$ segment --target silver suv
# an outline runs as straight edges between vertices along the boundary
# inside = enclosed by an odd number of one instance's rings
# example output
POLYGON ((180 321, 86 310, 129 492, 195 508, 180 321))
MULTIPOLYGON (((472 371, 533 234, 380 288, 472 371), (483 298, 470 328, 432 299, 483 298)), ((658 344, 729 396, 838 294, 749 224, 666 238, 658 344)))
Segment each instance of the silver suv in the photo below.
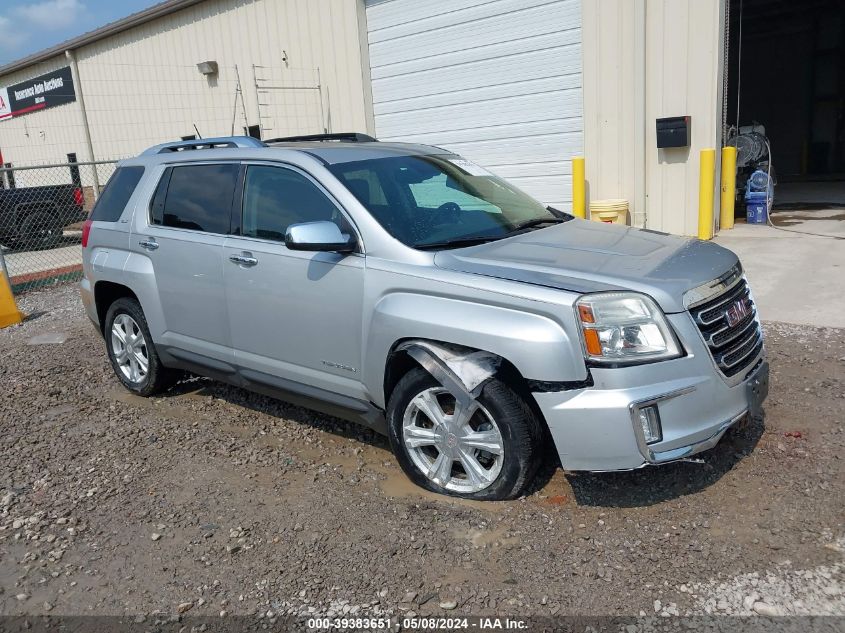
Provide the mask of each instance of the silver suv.
POLYGON ((237 137, 163 144, 119 164, 84 228, 82 298, 90 318, 102 332, 116 376, 131 392, 145 396, 163 391, 183 369, 361 423, 387 435, 402 469, 418 485, 440 493, 485 500, 514 498, 526 489, 551 441, 565 470, 625 470, 682 459, 713 447, 734 423, 759 413, 769 385, 763 338, 751 293, 736 255, 714 244, 646 230, 581 220, 538 202, 476 164, 437 147, 383 142, 357 134, 260 141, 237 137))

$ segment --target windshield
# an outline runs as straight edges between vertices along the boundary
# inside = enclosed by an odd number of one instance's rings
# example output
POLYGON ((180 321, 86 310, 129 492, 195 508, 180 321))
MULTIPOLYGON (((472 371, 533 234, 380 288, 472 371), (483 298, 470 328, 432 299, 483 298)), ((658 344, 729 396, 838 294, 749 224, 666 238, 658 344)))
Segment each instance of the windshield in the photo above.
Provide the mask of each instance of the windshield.
POLYGON ((337 176, 388 232, 405 244, 417 248, 458 246, 473 241, 481 242, 501 238, 527 227, 523 225, 540 226, 546 222, 558 222, 569 217, 559 212, 554 212, 479 166, 453 155, 420 155, 416 156, 395 156, 330 165, 329 169, 337 176))

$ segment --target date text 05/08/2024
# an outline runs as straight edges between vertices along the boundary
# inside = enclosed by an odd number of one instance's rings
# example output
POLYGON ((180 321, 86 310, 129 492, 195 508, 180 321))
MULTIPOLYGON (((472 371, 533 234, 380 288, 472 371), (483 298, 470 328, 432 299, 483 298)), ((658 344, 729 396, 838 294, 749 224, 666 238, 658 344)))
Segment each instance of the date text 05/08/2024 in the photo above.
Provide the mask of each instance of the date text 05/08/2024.
POLYGON ((494 617, 427 617, 375 618, 360 617, 358 618, 311 618, 306 622, 308 629, 316 631, 321 630, 389 630, 400 627, 404 630, 471 630, 484 631, 507 630, 524 630, 528 628, 528 621, 516 618, 494 617))

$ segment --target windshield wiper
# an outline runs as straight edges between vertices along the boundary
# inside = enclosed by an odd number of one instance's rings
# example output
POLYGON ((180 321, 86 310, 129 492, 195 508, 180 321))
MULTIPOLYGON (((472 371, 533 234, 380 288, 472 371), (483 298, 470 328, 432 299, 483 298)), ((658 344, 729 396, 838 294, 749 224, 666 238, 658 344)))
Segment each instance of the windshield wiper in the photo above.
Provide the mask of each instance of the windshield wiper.
POLYGON ((435 242, 426 242, 414 244, 411 247, 420 250, 425 250, 443 248, 453 248, 466 247, 498 240, 506 237, 510 237, 528 230, 529 229, 546 224, 559 224, 568 221, 571 217, 551 217, 549 218, 537 218, 523 222, 517 225, 507 233, 502 235, 470 236, 435 242))
POLYGON ((498 235, 474 236, 469 236, 434 242, 427 242, 412 244, 412 248, 422 250, 444 248, 452 248, 465 247, 494 241, 518 234, 532 228, 546 224, 559 224, 570 220, 574 217, 556 210, 549 208, 550 211, 560 213, 562 216, 555 216, 544 218, 536 218, 528 220, 516 225, 505 234, 498 235))
POLYGON ((510 236, 521 231, 546 224, 559 224, 567 221, 566 219, 557 217, 553 217, 549 218, 537 218, 523 222, 514 226, 514 227, 509 233, 510 236))
POLYGON ((411 247, 419 250, 430 250, 444 248, 455 248, 464 247, 481 244, 501 239, 507 235, 499 235, 489 236, 470 236, 434 242, 427 242, 412 244, 411 247))
POLYGON ((556 217, 566 221, 574 219, 575 216, 569 213, 560 210, 551 206, 546 206, 546 210, 553 214, 556 217))

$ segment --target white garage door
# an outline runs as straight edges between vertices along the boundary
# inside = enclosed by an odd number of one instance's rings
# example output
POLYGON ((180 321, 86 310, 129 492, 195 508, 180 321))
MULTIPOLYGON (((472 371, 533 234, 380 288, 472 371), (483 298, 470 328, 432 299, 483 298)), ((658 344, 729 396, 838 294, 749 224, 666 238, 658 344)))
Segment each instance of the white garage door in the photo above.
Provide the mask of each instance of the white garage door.
POLYGON ((367 0, 366 9, 376 132, 379 139, 411 141, 444 147, 491 169, 544 202, 569 210, 571 201, 571 157, 583 152, 581 32, 581 0, 367 0))

